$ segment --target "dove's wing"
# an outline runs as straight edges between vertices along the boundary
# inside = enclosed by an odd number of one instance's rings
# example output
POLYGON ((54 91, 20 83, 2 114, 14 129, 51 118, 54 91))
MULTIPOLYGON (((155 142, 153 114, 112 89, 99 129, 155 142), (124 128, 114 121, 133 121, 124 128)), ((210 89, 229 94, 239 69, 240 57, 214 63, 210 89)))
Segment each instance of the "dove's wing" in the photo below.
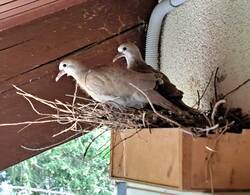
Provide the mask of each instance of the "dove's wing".
MULTIPOLYGON (((166 99, 167 99, 171 102, 177 106, 181 109, 187 111, 191 112, 189 113, 197 114, 198 112, 197 110, 190 107, 185 104, 182 100, 183 96, 183 92, 180 90, 178 90, 174 84, 172 84, 166 75, 159 71, 154 69, 154 68, 147 64, 143 61, 134 61, 136 62, 132 65, 130 65, 130 69, 137 72, 146 73, 153 73, 157 74, 157 77, 162 79, 163 82, 161 83, 158 82, 156 86, 155 90, 159 92, 159 94, 163 96, 165 100, 166 99)), ((164 107, 163 105, 160 106, 164 107)))
POLYGON ((155 90, 157 79, 154 73, 141 73, 133 71, 117 66, 102 66, 89 70, 85 77, 83 77, 81 83, 85 83, 84 88, 89 95, 94 99, 100 102, 110 101, 115 102, 120 105, 134 107, 143 107, 148 101, 147 99, 136 87, 145 93, 152 103, 159 106, 177 113, 181 111, 173 103, 165 98, 155 90))
POLYGON ((101 66, 92 69, 83 77, 81 83, 85 83, 82 88, 95 100, 101 102, 111 101, 124 106, 135 107, 143 107, 147 101, 144 95, 139 92, 136 88, 131 85, 132 84, 137 87, 144 92, 149 91, 154 89, 156 84, 156 79, 154 74, 150 73, 144 74, 125 69, 125 68, 117 66, 101 66))
POLYGON ((152 103, 168 110, 170 110, 175 113, 182 113, 182 111, 175 105, 170 101, 164 97, 156 91, 154 90, 150 90, 145 93, 152 103))
POLYGON ((102 66, 93 69, 88 72, 86 79, 86 84, 87 88, 91 88, 92 90, 97 91, 106 95, 116 94, 118 96, 125 96, 130 95, 136 91, 138 91, 134 88, 129 84, 131 83, 136 86, 143 91, 154 89, 156 84, 156 80, 155 75, 151 73, 143 74, 124 69, 118 66, 102 66))
POLYGON ((154 69, 153 67, 147 64, 143 61, 138 61, 138 60, 133 63, 133 64, 129 66, 129 70, 130 69, 137 72, 144 73, 154 73, 157 75, 155 76, 159 78, 164 82, 158 82, 156 89, 160 93, 165 97, 167 97, 181 99, 183 98, 183 92, 177 89, 175 85, 172 83, 170 81, 166 75, 159 71, 154 69))

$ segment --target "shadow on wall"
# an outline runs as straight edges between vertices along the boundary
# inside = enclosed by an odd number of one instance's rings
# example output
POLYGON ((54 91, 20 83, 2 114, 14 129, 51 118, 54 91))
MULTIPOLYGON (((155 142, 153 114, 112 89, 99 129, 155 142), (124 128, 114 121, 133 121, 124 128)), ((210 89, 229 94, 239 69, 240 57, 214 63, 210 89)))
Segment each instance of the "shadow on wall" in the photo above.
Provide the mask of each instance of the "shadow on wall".
MULTIPOLYGON (((234 88, 246 80, 250 78, 250 0, 223 0, 219 1, 215 0, 190 0, 172 12, 166 19, 164 23, 161 45, 161 69, 170 79, 174 83, 184 92, 184 101, 191 106, 197 101, 197 89, 202 93, 206 86, 213 71, 219 66, 218 77, 219 75, 218 93, 226 93, 234 88)), ((241 107, 244 112, 250 113, 250 82, 228 97, 227 101, 230 106, 241 107)), ((214 96, 214 89, 212 84, 207 91, 205 96, 201 102, 201 109, 208 109, 209 103, 214 96)))

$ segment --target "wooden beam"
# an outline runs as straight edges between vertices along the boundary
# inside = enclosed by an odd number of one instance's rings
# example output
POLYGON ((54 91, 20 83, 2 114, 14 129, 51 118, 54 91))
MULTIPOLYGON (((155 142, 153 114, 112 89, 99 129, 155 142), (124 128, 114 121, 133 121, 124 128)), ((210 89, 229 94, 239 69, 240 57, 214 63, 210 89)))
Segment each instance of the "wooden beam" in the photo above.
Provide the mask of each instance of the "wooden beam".
POLYGON ((0 5, 0 31, 2 31, 16 26, 21 25, 36 19, 68 8, 78 4, 82 3, 87 0, 1 0, 0 5))
MULTIPOLYGON (((58 70, 58 61, 65 57, 73 56, 90 65, 107 64, 111 63, 113 57, 119 44, 128 40, 137 42, 140 47, 143 48, 145 29, 143 23, 148 20, 151 11, 156 2, 155 0, 151 0, 146 2, 139 0, 130 0, 131 4, 120 0, 106 0, 104 1, 87 1, 79 5, 42 19, 37 20, 22 27, 18 27, 1 32, 0 36, 3 37, 1 41, 0 57, 2 61, 0 68, 0 123, 27 121, 36 119, 37 117, 24 99, 16 95, 12 85, 14 84, 29 92, 42 98, 53 100, 57 99, 71 101, 64 96, 73 93, 74 85, 71 78, 63 78, 57 84, 54 80, 58 70)), ((4 157, 0 162, 0 170, 1 170, 37 154, 43 151, 34 152, 26 150, 20 147, 22 144, 28 147, 37 148, 44 147, 59 142, 72 135, 72 132, 54 138, 51 136, 64 128, 56 124, 48 124, 31 126, 20 133, 17 133, 20 127, 0 127, 1 134, 0 139, 0 155, 4 157)), ((49 110, 41 105, 37 105, 40 111, 49 112, 49 110)))
POLYGON ((123 31, 146 21, 147 20, 154 1, 130 0, 130 3, 120 0, 100 0, 98 1, 87 1, 81 4, 47 17, 39 19, 39 21, 34 21, 25 26, 21 26, 5 31, 1 33, 0 50, 1 67, 0 68, 0 81, 5 83, 10 79, 50 62, 61 58, 65 56, 65 54, 81 49, 90 45, 99 43, 110 37, 118 35, 123 31))

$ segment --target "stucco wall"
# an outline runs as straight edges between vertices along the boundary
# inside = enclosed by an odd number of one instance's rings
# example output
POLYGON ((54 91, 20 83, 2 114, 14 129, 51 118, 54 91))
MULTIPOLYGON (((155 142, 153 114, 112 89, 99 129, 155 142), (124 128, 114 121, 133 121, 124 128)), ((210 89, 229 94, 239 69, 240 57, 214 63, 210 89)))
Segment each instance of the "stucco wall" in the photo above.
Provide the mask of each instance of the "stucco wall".
MULTIPOLYGON (((209 79, 211 72, 215 70, 217 66, 220 68, 219 75, 225 78, 219 85, 219 92, 224 93, 229 91, 236 86, 250 77, 250 0, 189 0, 183 5, 174 10, 166 19, 164 23, 161 45, 161 70, 167 74, 172 82, 176 84, 180 89, 184 91, 184 100, 188 105, 193 105, 197 99, 197 89, 202 93, 209 79)), ((227 97, 228 104, 232 106, 242 107, 244 111, 250 113, 250 82, 228 98, 227 97)), ((214 94, 212 85, 202 102, 202 109, 208 108, 209 103, 214 94)))

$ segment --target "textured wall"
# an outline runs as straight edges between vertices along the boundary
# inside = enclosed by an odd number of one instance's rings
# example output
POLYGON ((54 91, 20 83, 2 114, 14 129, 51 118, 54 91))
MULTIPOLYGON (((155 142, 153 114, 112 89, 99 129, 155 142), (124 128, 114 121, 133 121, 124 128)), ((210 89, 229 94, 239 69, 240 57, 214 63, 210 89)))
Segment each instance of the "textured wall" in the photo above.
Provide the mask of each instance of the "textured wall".
MULTIPOLYGON (((250 0, 189 0, 189 1, 171 13, 166 19, 164 23, 161 45, 161 70, 167 74, 172 82, 176 84, 178 88, 184 91, 184 101, 190 105, 193 105, 197 99, 197 90, 203 91, 210 77, 211 72, 215 70, 217 66, 220 68, 219 75, 223 80, 219 85, 219 92, 224 93, 229 91, 236 86, 250 77, 250 0)), ((242 107, 244 111, 250 113, 250 82, 232 95, 227 98, 229 105, 242 107)), ((211 86, 202 102, 202 109, 208 108, 208 103, 214 95, 213 88, 211 86)))

